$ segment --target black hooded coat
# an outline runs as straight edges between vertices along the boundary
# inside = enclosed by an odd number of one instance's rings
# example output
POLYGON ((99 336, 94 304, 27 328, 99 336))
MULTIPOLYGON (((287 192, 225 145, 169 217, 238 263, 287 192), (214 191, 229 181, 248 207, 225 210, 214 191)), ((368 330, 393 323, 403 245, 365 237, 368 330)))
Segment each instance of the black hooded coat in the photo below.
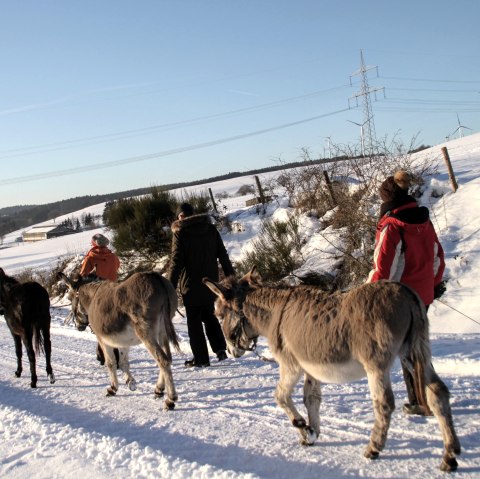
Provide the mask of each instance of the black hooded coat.
POLYGON ((210 216, 206 214, 199 214, 175 221, 172 225, 173 238, 171 263, 168 277, 176 289, 178 284, 185 306, 199 306, 211 304, 215 299, 215 295, 203 284, 202 279, 206 277, 217 282, 219 278, 217 258, 220 262, 225 276, 234 275, 234 270, 218 230, 211 222, 210 216))

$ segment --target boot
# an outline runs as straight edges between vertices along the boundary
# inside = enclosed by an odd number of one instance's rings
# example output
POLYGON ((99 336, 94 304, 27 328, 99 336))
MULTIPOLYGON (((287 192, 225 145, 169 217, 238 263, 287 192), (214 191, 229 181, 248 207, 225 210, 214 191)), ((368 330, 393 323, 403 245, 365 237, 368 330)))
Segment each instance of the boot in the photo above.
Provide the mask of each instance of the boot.
POLYGON ((417 404, 405 403, 402 409, 405 414, 411 415, 415 415, 426 416, 424 407, 417 404))
POLYGON ((186 360, 184 364, 186 368, 194 368, 192 367, 199 368, 205 368, 210 366, 210 364, 209 362, 200 364, 197 364, 194 359, 190 360, 186 360))
POLYGON ((222 361, 228 359, 228 357, 225 350, 220 350, 222 351, 218 351, 217 354, 218 361, 222 361))

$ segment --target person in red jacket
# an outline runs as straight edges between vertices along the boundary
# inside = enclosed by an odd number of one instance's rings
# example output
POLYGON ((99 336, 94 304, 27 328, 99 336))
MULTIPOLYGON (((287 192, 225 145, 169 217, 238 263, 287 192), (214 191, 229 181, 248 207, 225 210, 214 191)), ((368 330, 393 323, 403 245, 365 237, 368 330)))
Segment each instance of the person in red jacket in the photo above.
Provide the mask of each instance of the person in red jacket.
MULTIPOLYGON (((119 257, 108 248, 109 243, 109 239, 102 234, 98 233, 93 236, 91 240, 92 247, 88 252, 83 260, 79 274, 83 277, 93 273, 99 278, 104 280, 117 281, 118 277, 118 270, 120 266, 119 257)), ((97 342, 97 346, 96 357, 102 366, 105 362, 105 356, 101 347, 97 342)), ((119 356, 119 351, 115 347, 114 352, 118 366, 119 356)))
MULTIPOLYGON (((379 192, 382 202, 380 210, 380 218, 377 225, 373 267, 366 282, 373 282, 384 279, 398 281, 407 285, 417 292, 427 309, 439 292, 445 267, 443 250, 429 216, 428 208, 419 206, 414 198, 407 193, 410 185, 410 175, 402 170, 389 177, 382 183, 379 192)), ((419 405, 416 393, 414 380, 408 369, 402 364, 403 371, 407 389, 409 403, 404 405, 404 411, 413 414, 424 414, 426 410, 423 405, 419 405)))
POLYGON ((82 276, 86 276, 95 271, 95 275, 100 278, 113 281, 117 281, 118 277, 118 270, 120 266, 119 257, 108 248, 109 242, 108 238, 99 233, 93 236, 91 240, 92 247, 88 252, 83 260, 79 274, 82 276))

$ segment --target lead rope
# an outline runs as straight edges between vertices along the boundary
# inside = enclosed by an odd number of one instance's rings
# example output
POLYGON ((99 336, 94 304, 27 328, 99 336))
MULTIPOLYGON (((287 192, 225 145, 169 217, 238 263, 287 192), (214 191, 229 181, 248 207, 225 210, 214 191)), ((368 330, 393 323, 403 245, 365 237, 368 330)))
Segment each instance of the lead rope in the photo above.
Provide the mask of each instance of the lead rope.
POLYGON ((463 313, 442 300, 438 298, 437 297, 437 301, 448 307, 458 313, 467 318, 475 323, 480 326, 480 322, 463 313))

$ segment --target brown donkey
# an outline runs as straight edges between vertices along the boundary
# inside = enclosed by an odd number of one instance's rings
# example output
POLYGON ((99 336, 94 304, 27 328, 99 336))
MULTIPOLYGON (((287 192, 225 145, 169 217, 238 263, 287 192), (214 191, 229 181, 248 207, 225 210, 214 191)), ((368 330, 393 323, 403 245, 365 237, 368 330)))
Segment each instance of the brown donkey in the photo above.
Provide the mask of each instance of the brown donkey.
POLYGON ((131 391, 136 390, 136 382, 130 372, 128 355, 129 347, 143 343, 155 360, 159 368, 159 374, 155 389, 155 397, 162 397, 166 389, 165 409, 174 409, 177 394, 174 385, 171 368, 172 357, 170 347, 170 343, 179 348, 178 338, 172 322, 177 306, 177 295, 171 283, 158 272, 146 272, 134 274, 121 283, 99 280, 94 277, 86 277, 73 281, 60 272, 59 276, 69 288, 73 315, 78 330, 85 330, 88 324, 97 337, 98 342, 105 353, 110 379, 110 385, 107 389, 107 396, 114 396, 118 389, 117 365, 113 349, 119 348, 119 367, 124 372, 126 383, 131 391))
POLYGON ((43 349, 46 359, 46 370, 50 383, 54 384, 55 380, 51 364, 51 350, 50 327, 51 322, 49 293, 39 283, 31 281, 23 283, 18 282, 15 278, 6 275, 4 270, 0 267, 0 314, 3 314, 14 339, 17 362, 16 376, 20 377, 23 371, 22 362, 22 341, 25 346, 29 360, 31 379, 31 387, 35 388, 37 384, 36 363, 36 357, 43 349))
POLYGON ((279 364, 280 377, 275 396, 277 402, 285 411, 294 426, 299 431, 302 444, 309 445, 314 443, 320 433, 319 408, 321 400, 320 382, 343 383, 367 377, 374 408, 375 420, 369 443, 365 451, 366 458, 376 459, 385 446, 391 415, 395 407, 390 377, 390 370, 397 355, 406 364, 410 364, 419 374, 428 405, 438 420, 444 443, 444 452, 440 470, 453 471, 457 469, 456 455, 460 454, 460 444, 454 429, 449 401, 449 391, 432 368, 427 316, 423 304, 412 290, 398 282, 378 282, 364 285, 345 293, 327 293, 313 287, 264 287, 254 267, 248 274, 238 281, 230 279, 217 283, 205 278, 204 283, 217 295, 216 314, 222 321, 222 326, 231 355, 237 357, 254 348, 259 335, 266 337, 272 352, 279 364), (305 380, 303 400, 308 413, 308 424, 295 407, 292 400, 292 392, 303 371, 305 380))

